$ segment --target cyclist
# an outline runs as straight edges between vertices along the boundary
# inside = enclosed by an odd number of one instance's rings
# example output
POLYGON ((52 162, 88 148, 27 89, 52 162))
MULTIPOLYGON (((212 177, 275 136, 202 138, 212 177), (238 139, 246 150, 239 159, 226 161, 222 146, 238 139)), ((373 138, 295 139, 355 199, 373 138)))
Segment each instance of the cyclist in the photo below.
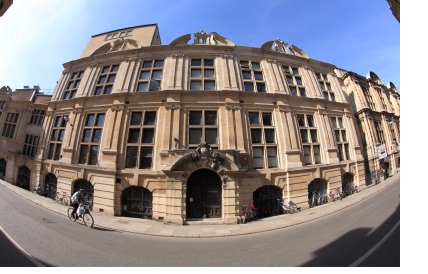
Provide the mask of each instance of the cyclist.
POLYGON ((76 218, 75 216, 77 209, 78 208, 80 204, 85 202, 84 196, 83 195, 84 191, 83 189, 79 189, 79 190, 75 192, 71 198, 71 201, 73 206, 72 217, 75 218, 76 218))

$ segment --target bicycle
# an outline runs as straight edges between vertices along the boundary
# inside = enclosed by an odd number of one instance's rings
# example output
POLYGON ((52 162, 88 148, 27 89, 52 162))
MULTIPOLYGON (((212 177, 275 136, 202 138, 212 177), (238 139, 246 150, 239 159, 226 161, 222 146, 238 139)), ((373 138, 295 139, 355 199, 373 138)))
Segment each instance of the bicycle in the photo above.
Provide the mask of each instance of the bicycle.
POLYGON ((65 191, 63 191, 62 197, 59 192, 56 192, 55 201, 57 203, 61 203, 63 205, 69 205, 67 196, 65 191))
POLYGON ((67 212, 67 214, 70 220, 74 222, 75 222, 81 218, 82 219, 84 224, 87 226, 92 228, 94 224, 94 219, 93 217, 90 213, 89 205, 87 204, 80 204, 74 216, 72 216, 72 213, 74 209, 73 207, 70 207, 67 212))
POLYGON ((33 187, 32 193, 37 194, 41 196, 42 196, 43 192, 39 184, 37 184, 37 185, 33 187))
POLYGON ((291 201, 286 204, 285 204, 279 199, 277 199, 278 204, 285 212, 285 214, 293 214, 299 212, 300 212, 301 208, 299 207, 291 201))
POLYGON ((244 205, 240 208, 242 209, 241 220, 241 224, 246 223, 255 219, 258 217, 258 211, 256 208, 250 207, 250 209, 248 205, 244 205))

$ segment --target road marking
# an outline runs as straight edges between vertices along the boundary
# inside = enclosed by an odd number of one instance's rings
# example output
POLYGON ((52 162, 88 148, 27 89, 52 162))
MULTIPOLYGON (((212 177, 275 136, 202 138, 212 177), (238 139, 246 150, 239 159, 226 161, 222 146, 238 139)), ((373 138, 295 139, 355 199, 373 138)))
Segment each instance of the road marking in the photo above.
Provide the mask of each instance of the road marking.
POLYGON ((355 267, 357 266, 361 263, 379 248, 392 234, 398 227, 400 225, 400 221, 398 221, 390 231, 374 246, 360 258, 350 265, 350 267, 355 267))
POLYGON ((46 267, 42 264, 28 253, 16 242, 8 235, 4 229, 0 226, 0 230, 13 245, 25 256, 32 262, 37 266, 40 267, 46 267))

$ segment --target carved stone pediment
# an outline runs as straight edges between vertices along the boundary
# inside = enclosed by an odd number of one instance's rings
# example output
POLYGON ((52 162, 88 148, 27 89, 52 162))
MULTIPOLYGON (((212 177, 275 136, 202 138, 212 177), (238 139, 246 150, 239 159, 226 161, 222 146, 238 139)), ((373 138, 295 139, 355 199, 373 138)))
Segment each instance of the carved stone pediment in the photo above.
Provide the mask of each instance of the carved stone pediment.
POLYGON ((221 178, 225 183, 227 180, 227 171, 235 171, 239 170, 238 166, 234 162, 229 159, 223 154, 219 152, 215 151, 206 143, 201 143, 196 150, 187 154, 182 157, 174 164, 173 164, 169 170, 165 170, 166 173, 173 172, 181 172, 182 176, 187 178, 192 172, 198 169, 204 168, 208 168, 216 172, 221 178))

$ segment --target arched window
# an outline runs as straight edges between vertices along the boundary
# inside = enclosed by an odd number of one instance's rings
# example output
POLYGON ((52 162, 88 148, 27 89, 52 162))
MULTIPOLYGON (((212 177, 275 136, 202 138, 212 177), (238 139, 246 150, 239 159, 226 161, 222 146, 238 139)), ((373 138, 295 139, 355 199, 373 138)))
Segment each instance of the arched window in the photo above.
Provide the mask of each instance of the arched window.
POLYGON ((6 173, 6 167, 7 163, 5 159, 3 158, 1 158, 0 161, 0 180, 3 180, 6 173))
POLYGON ((17 186, 25 189, 30 190, 30 183, 31 173, 28 167, 24 166, 19 167, 18 176, 16 184, 17 186))
POLYGON ((132 186, 125 189, 122 193, 122 216, 151 219, 152 215, 152 193, 145 188, 138 186, 132 186))
POLYGON ((55 175, 51 173, 48 173, 45 178, 45 197, 54 197, 55 193, 56 195, 57 187, 57 179, 55 175))
POLYGON ((282 200, 282 191, 279 187, 270 185, 266 185, 259 188, 253 192, 253 201, 254 205, 258 210, 260 216, 267 216, 281 214, 281 208, 276 207, 277 203, 277 199, 282 200), (273 209, 277 209, 277 212, 272 211, 273 209))

